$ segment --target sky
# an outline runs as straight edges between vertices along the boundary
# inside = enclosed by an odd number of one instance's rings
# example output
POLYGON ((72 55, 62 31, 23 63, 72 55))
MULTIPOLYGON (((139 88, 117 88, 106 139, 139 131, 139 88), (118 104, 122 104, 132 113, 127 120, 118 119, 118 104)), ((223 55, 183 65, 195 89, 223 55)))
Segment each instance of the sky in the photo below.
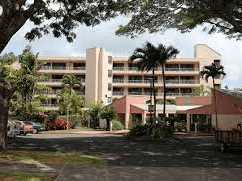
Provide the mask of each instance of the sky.
POLYGON ((193 57, 194 51, 194 45, 199 44, 206 44, 217 51, 222 55, 222 62, 225 68, 227 74, 223 82, 223 86, 227 85, 230 89, 237 88, 242 88, 242 73, 241 69, 242 65, 242 41, 237 41, 234 39, 228 39, 225 35, 218 33, 210 35, 202 31, 202 27, 199 27, 189 33, 182 34, 173 29, 169 30, 164 33, 159 32, 154 34, 150 34, 146 33, 141 35, 134 39, 124 36, 116 36, 115 33, 119 25, 127 23, 127 18, 119 17, 110 21, 101 23, 100 25, 93 27, 89 27, 81 26, 76 30, 77 36, 76 40, 72 43, 68 43, 65 38, 61 38, 57 39, 50 35, 44 37, 31 43, 25 40, 24 36, 27 31, 29 31, 32 25, 30 23, 26 23, 13 37, 5 49, 2 54, 9 52, 13 52, 17 55, 21 53, 23 49, 26 45, 30 45, 33 51, 37 53, 38 52, 40 56, 85 56, 85 52, 87 48, 99 47, 103 48, 114 56, 129 56, 135 48, 143 46, 146 40, 155 44, 162 43, 166 45, 171 45, 177 48, 181 53, 177 56, 186 58, 193 57))

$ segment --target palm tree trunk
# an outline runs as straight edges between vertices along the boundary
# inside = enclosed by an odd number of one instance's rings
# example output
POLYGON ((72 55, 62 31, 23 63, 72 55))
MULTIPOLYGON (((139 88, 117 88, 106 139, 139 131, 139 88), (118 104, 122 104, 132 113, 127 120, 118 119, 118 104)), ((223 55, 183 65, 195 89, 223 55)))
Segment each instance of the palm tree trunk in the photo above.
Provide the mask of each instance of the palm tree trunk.
POLYGON ((162 70, 163 84, 163 116, 165 119, 166 115, 166 84, 165 75, 165 71, 164 64, 162 64, 162 70))
POLYGON ((155 71, 153 68, 152 73, 152 82, 153 80, 152 84, 153 82, 152 88, 153 86, 153 90, 154 104, 154 122, 156 119, 156 94, 155 81, 155 71))
POLYGON ((214 103, 215 117, 215 128, 218 129, 218 121, 217 112, 217 108, 216 93, 215 86, 215 82, 214 78, 212 78, 213 80, 213 89, 214 103))

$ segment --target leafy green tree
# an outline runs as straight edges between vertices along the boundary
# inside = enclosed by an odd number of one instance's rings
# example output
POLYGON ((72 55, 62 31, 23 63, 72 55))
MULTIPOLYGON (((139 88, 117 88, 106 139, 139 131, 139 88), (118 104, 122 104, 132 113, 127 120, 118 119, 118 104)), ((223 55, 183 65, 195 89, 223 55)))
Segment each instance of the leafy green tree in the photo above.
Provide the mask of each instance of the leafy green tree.
POLYGON ((59 109, 62 115, 66 115, 67 116, 67 120, 69 120, 69 116, 74 115, 81 114, 81 109, 84 107, 85 103, 84 97, 79 95, 75 92, 72 89, 71 91, 65 88, 59 95, 59 109))
POLYGON ((107 130, 111 131, 111 121, 116 118, 116 113, 114 109, 112 108, 114 107, 108 106, 104 106, 106 107, 102 107, 104 108, 102 109, 100 117, 103 119, 105 119, 107 123, 107 130))
POLYGON ((152 71, 152 85, 154 104, 154 118, 156 114, 156 98, 155 77, 155 69, 157 69, 160 65, 162 69, 163 83, 164 95, 163 100, 164 98, 163 111, 164 118, 166 115, 165 111, 166 107, 166 86, 165 81, 166 83, 165 76, 165 65, 169 59, 174 58, 179 52, 178 50, 171 46, 167 47, 161 44, 160 43, 157 47, 152 44, 148 42, 147 42, 145 46, 142 48, 138 48, 134 51, 133 55, 129 58, 131 62, 132 62, 136 63, 141 71, 148 71, 146 72, 152 71))
POLYGON ((206 66, 203 68, 205 69, 200 72, 201 77, 205 79, 208 83, 210 77, 211 79, 212 77, 213 89, 214 104, 215 114, 216 124, 216 128, 218 128, 218 122, 217 113, 217 109, 216 92, 215 79, 220 79, 220 78, 225 76, 227 74, 224 71, 224 67, 222 65, 218 65, 214 63, 210 64, 212 65, 206 66))
POLYGON ((103 107, 102 103, 98 102, 99 103, 94 103, 90 105, 88 113, 90 117, 90 126, 93 128, 97 128, 99 125, 99 120, 100 120, 103 107))
POLYGON ((12 111, 14 111, 20 120, 26 120, 30 119, 32 114, 37 113, 43 111, 41 108, 41 102, 46 99, 46 96, 44 96, 42 91, 46 89, 48 89, 48 87, 43 85, 38 84, 38 82, 45 78, 37 73, 41 66, 37 58, 39 54, 35 55, 31 52, 31 47, 27 47, 19 57, 20 70, 19 68, 18 73, 18 74, 16 90, 13 98, 11 102, 12 102, 12 111))
POLYGON ((28 27, 32 27, 25 37, 29 40, 33 40, 36 38, 40 38, 45 35, 51 33, 57 38, 64 36, 66 37, 67 41, 71 42, 77 37, 74 31, 78 26, 80 24, 84 24, 88 26, 93 26, 98 24, 102 21, 108 20, 120 14, 120 10, 124 9, 124 5, 127 1, 119 0, 74 0, 57 0, 31 0, 33 1, 25 0, 0 0, 0 5, 0 54, 14 34, 26 24, 26 22, 30 22, 34 25, 28 27))
POLYGON ((241 12, 242 5, 242 1, 240 0, 181 0, 164 1, 158 0, 146 0, 142 1, 138 0, 133 0, 127 6, 125 10, 132 14, 132 18, 128 24, 124 26, 121 26, 117 33, 118 34, 122 34, 134 36, 143 33, 147 31, 153 33, 158 31, 162 31, 166 30, 170 28, 175 28, 182 32, 188 32, 195 28, 199 25, 203 25, 206 32, 210 33, 217 32, 221 32, 229 37, 236 38, 241 38, 242 34, 242 10, 241 12))
POLYGON ((16 57, 12 54, 7 54, 5 55, 0 57, 0 150, 3 150, 7 148, 7 126, 9 110, 10 100, 12 97, 16 88, 17 73, 18 72, 11 67, 12 63, 16 60, 16 57))
POLYGON ((39 90, 39 86, 36 82, 42 77, 37 74, 38 67, 37 56, 32 54, 30 48, 26 48, 21 55, 17 58, 11 53, 0 57, 0 118, 0 132, 1 138, 0 145, 0 149, 6 149, 6 138, 7 130, 6 130, 8 118, 9 109, 11 109, 11 112, 18 113, 22 113, 22 115, 26 115, 36 111, 40 104, 41 97, 34 96, 35 91, 39 90), (18 63, 17 59, 19 61, 19 65, 18 63))

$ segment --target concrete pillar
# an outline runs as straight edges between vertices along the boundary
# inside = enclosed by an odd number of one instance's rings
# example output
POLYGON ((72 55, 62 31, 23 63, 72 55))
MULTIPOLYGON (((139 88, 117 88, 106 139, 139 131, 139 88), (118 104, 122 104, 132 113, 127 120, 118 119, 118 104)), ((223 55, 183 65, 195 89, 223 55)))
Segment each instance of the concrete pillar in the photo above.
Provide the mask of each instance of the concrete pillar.
POLYGON ((187 114, 187 125, 186 123, 187 132, 190 132, 190 123, 191 115, 189 114, 187 114))
POLYGON ((142 123, 143 125, 146 124, 146 112, 143 112, 142 117, 142 123))
POLYGON ((128 129, 129 127, 129 112, 126 111, 125 116, 125 129, 128 129))

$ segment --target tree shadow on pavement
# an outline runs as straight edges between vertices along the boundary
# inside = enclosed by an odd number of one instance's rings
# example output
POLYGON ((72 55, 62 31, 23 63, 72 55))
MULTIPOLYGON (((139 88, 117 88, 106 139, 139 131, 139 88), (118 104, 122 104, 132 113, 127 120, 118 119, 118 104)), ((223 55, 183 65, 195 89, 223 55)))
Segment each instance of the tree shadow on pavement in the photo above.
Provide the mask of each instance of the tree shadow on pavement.
POLYGON ((160 142, 138 141, 133 141, 129 140, 125 137, 119 136, 104 136, 76 137, 51 138, 35 138, 27 137, 18 138, 15 143, 10 144, 10 150, 23 150, 42 151, 65 152, 79 152, 80 154, 91 155, 98 155, 106 161, 107 165, 114 166, 120 166, 124 167, 128 166, 141 167, 188 167, 193 168, 197 167, 216 168, 242 168, 242 152, 221 153, 216 150, 213 139, 197 138, 190 139, 184 138, 182 142, 160 142))

